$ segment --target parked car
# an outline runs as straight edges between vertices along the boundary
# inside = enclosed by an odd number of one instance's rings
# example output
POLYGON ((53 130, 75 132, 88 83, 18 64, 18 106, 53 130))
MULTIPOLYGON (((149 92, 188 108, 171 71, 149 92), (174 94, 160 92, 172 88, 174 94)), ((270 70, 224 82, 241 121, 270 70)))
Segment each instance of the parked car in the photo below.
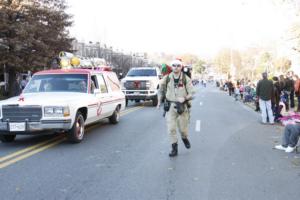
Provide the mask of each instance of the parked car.
POLYGON ((124 93, 126 97, 126 104, 127 106, 129 100, 135 100, 133 101, 138 102, 141 100, 145 101, 148 100, 152 100, 153 107, 154 105, 155 107, 158 103, 158 96, 159 83, 161 76, 161 74, 159 68, 155 67, 142 67, 138 68, 131 68, 127 74, 125 78, 123 78, 121 82, 122 84, 122 90, 124 93))
POLYGON ((116 74, 112 71, 88 69, 57 69, 42 71, 34 74, 20 96, 14 97, 0 102, 0 140, 3 142, 11 142, 15 140, 16 135, 27 134, 43 134, 44 130, 57 131, 64 131, 70 141, 78 143, 82 141, 85 131, 85 126, 107 117, 112 124, 118 123, 120 119, 120 111, 125 108, 125 96, 121 90, 120 84, 116 74))

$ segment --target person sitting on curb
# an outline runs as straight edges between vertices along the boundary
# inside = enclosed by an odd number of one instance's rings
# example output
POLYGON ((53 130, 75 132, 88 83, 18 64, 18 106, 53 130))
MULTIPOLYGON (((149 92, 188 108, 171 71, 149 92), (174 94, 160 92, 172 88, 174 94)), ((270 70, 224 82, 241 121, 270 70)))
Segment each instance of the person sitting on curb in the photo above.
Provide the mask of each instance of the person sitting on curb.
POLYGON ((280 145, 276 145, 274 149, 283 150, 287 153, 290 153, 294 151, 298 142, 300 135, 300 121, 296 124, 289 124, 285 126, 284 133, 282 140, 282 144, 280 145))

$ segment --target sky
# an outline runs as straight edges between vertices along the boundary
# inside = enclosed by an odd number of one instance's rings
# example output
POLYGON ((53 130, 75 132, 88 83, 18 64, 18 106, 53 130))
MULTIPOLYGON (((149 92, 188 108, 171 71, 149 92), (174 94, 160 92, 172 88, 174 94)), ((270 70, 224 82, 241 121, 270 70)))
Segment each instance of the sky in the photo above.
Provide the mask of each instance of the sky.
POLYGON ((217 53, 221 48, 228 48, 241 49, 269 41, 282 39, 288 28, 295 19, 295 13, 290 11, 294 8, 284 5, 280 5, 274 0, 83 0, 66 0, 70 8, 66 11, 73 15, 74 24, 70 31, 72 36, 74 36, 80 41, 88 41, 104 43, 117 49, 127 52, 141 52, 190 53, 205 56, 211 56, 217 53))

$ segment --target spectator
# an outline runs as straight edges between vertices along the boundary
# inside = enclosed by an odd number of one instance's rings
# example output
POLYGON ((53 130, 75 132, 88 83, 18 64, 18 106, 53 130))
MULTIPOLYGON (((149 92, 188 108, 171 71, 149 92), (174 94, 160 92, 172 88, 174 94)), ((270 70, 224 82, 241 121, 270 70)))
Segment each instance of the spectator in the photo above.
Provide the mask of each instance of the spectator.
POLYGON ((258 82, 256 92, 259 99, 259 104, 262 115, 262 123, 265 124, 266 124, 267 120, 267 116, 269 119, 269 123, 272 124, 274 123, 274 119, 272 110, 271 105, 271 99, 273 95, 273 82, 267 79, 267 74, 266 72, 262 74, 263 79, 258 82))
POLYGON ((207 82, 206 81, 204 78, 203 82, 203 86, 206 87, 207 82))
POLYGON ((280 107, 279 107, 281 91, 280 85, 278 77, 274 76, 273 78, 274 84, 273 82, 274 86, 274 93, 272 104, 273 109, 275 117, 274 121, 278 121, 281 116, 280 111, 280 107))
POLYGON ((239 88, 239 89, 241 100, 243 100, 244 89, 244 85, 242 83, 239 88))
POLYGON ((285 96, 282 91, 281 93, 279 105, 279 114, 281 118, 282 116, 287 114, 286 105, 286 101, 287 101, 285 96))
POLYGON ((223 84, 224 91, 227 91, 228 89, 228 82, 225 82, 224 86, 223 84))
POLYGON ((244 97, 243 102, 252 102, 254 99, 254 97, 251 93, 252 88, 251 87, 250 82, 249 82, 245 85, 244 90, 244 95, 243 95, 244 97))
POLYGON ((12 94, 13 96, 17 96, 21 94, 22 90, 21 88, 20 77, 19 75, 16 75, 16 78, 13 84, 13 90, 12 94))
POLYGON ((294 75, 292 71, 291 71, 287 73, 287 77, 286 81, 287 85, 287 90, 289 94, 290 103, 290 107, 293 108, 295 107, 294 102, 294 84, 293 75, 294 75))
POLYGON ((296 78, 294 86, 295 94, 296 95, 298 104, 297 105, 297 112, 300 112, 300 80, 298 75, 295 75, 295 80, 296 78))
POLYGON ((27 82, 26 76, 23 76, 22 80, 20 84, 21 84, 21 88, 22 90, 26 87, 28 80, 27 82))
POLYGON ((285 87, 285 79, 283 75, 281 75, 280 74, 279 79, 280 90, 283 91, 285 87))
POLYGON ((282 140, 282 144, 280 145, 276 145, 275 148, 279 150, 283 150, 288 153, 290 153, 294 151, 299 139, 300 135, 300 124, 296 123, 298 124, 289 124, 285 127, 284 132, 284 134, 282 140))
POLYGON ((238 98, 238 97, 240 94, 239 86, 235 86, 237 87, 234 87, 234 97, 237 102, 238 98))
POLYGON ((290 80, 289 76, 286 76, 286 78, 284 78, 284 84, 283 91, 286 101, 287 99, 286 103, 286 107, 287 111, 289 110, 290 106, 290 98, 292 87, 294 87, 293 81, 290 80))
POLYGON ((256 93, 256 87, 254 83, 251 84, 251 89, 250 94, 254 99, 255 97, 255 111, 258 112, 260 111, 259 105, 259 101, 258 97, 256 93))
POLYGON ((229 92, 229 96, 231 96, 234 91, 233 83, 232 83, 230 79, 227 83, 228 90, 229 92))

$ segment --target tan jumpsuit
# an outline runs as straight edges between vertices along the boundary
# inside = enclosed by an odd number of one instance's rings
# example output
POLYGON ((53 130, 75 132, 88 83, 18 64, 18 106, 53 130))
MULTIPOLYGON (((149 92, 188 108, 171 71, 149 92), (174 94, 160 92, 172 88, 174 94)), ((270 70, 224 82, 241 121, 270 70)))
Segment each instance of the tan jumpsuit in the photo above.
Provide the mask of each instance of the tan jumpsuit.
MULTIPOLYGON (((190 117, 190 113, 185 103, 185 111, 180 116, 177 112, 176 108, 174 108, 175 104, 176 103, 171 103, 170 110, 168 111, 166 115, 166 119, 168 131, 170 138, 171 144, 176 143, 178 142, 177 135, 177 128, 178 128, 182 138, 187 138, 188 136, 188 128, 190 117)), ((178 85, 179 86, 175 88, 174 83, 174 74, 170 72, 169 77, 169 81, 167 87, 166 96, 167 100, 176 102, 178 97, 185 97, 189 94, 192 95, 194 94, 194 90, 192 85, 191 80, 188 76, 185 75, 186 81, 186 85, 184 85, 184 82, 182 77, 183 73, 181 74, 180 79, 178 85)), ((165 86, 167 79, 168 76, 165 76, 161 82, 160 90, 162 91, 165 86)))

